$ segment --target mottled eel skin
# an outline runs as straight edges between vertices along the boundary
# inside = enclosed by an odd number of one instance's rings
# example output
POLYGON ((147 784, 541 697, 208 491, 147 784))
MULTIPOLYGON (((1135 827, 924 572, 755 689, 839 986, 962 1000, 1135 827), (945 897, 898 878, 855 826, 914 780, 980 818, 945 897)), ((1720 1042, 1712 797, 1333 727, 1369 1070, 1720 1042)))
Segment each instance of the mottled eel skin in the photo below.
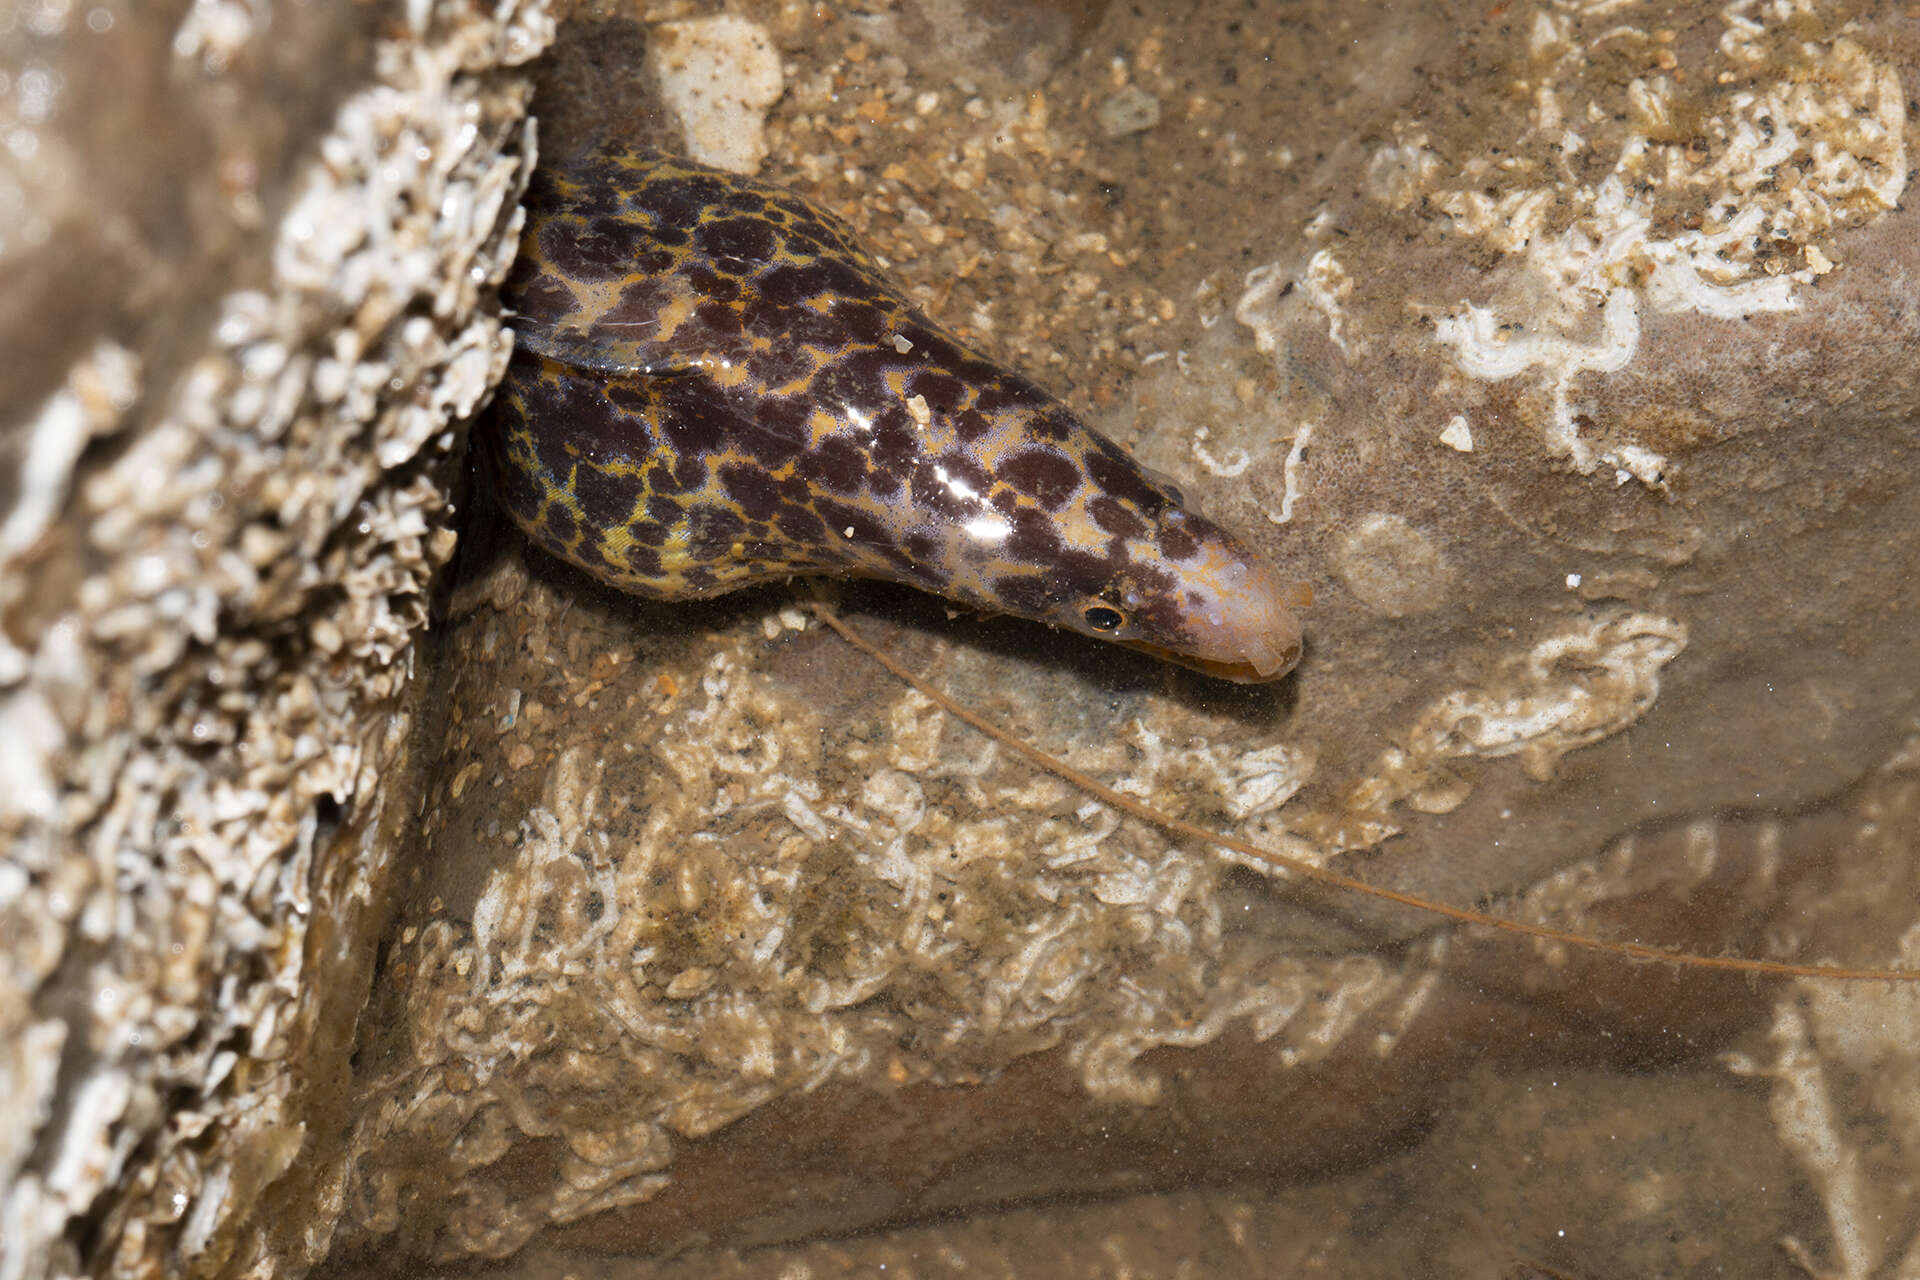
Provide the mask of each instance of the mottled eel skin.
POLYGON ((868 576, 905 583, 969 604, 1132 645, 1224 678, 1255 682, 1282 677, 1300 657, 1300 629, 1288 606, 1305 602, 1269 561, 1202 516, 1035 384, 979 355, 910 306, 840 222, 789 191, 661 154, 611 145, 534 176, 520 258, 506 288, 518 341, 509 374, 479 446, 484 468, 507 512, 542 547, 612 585, 650 599, 692 599, 791 574, 868 576))

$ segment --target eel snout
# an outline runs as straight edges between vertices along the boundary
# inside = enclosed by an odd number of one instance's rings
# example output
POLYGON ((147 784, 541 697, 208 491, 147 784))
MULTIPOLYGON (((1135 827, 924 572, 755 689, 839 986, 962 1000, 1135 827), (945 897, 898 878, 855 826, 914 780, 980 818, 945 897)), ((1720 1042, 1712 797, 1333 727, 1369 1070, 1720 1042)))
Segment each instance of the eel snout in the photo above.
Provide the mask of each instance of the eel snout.
POLYGON ((1314 597, 1309 585, 1286 578, 1269 559, 1241 546, 1224 563, 1211 565, 1191 579, 1201 586, 1189 594, 1183 618, 1183 635, 1178 648, 1137 641, 1130 646, 1211 676, 1242 683, 1259 683, 1281 679, 1297 665, 1303 653, 1302 627, 1295 610, 1311 606, 1314 597))

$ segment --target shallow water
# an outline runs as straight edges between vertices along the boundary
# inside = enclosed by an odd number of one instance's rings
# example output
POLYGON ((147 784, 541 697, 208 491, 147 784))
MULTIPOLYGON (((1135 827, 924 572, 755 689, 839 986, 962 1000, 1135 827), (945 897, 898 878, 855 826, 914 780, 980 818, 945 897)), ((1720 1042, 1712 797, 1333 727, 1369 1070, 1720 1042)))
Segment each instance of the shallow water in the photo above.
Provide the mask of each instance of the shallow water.
MULTIPOLYGON (((1839 173, 1822 224, 1781 204, 1765 261, 1729 255, 1692 305, 1660 292, 1686 234, 1713 230, 1717 182, 1763 204, 1784 178, 1742 184, 1737 128, 1775 79, 1810 148, 1822 128, 1818 85, 1865 109, 1914 76, 1920 48, 1890 8, 1843 37, 1844 6, 1756 36, 1721 12, 1468 11, 1282 5, 964 19, 981 43, 917 26, 926 11, 759 14, 789 65, 766 171, 850 220, 926 308, 1048 385, 1317 589, 1306 662, 1283 685, 1242 690, 1014 620, 956 616, 924 596, 872 586, 844 592, 841 610, 938 686, 1075 766, 1181 816, 1392 887, 1560 927, 1712 954, 1878 965, 1904 962, 1920 829, 1915 666, 1915 304, 1887 284, 1911 268, 1914 214, 1873 211, 1839 173), (1470 303, 1546 354, 1497 378, 1472 340, 1470 303), (1652 146, 1626 214, 1604 179, 1652 146), (1799 290, 1796 310, 1768 310, 1777 281, 1799 290)), ((1485 935, 1294 882, 1117 816, 943 715, 813 622, 799 585, 676 607, 626 601, 483 525, 471 531, 449 621, 446 757, 360 1062, 367 1096, 342 1258, 400 1247, 452 1267, 534 1243, 517 1267, 574 1274, 1184 1274, 1892 1275, 1912 1236, 1913 997, 1904 989, 1693 974, 1485 935)), ((557 51, 543 92, 543 141, 652 118, 632 84, 633 31, 595 21, 557 51)), ((1833 121, 1828 145, 1884 145, 1833 121)))

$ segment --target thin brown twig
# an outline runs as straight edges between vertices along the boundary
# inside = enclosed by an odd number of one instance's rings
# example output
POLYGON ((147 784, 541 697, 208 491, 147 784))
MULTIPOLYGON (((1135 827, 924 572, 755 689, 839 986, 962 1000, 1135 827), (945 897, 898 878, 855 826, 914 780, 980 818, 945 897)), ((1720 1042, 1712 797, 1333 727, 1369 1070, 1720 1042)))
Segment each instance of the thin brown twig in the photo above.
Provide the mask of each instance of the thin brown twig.
POLYGON ((1509 919, 1385 888, 1180 819, 1117 791, 1021 739, 959 703, 897 662, 844 620, 824 601, 809 602, 816 616, 843 639, 948 713, 1026 758, 1031 764, 1078 787, 1103 803, 1176 835, 1212 844, 1330 886, 1469 924, 1595 952, 1689 968, 1773 976, 1855 981, 1920 982, 1920 971, 1894 968, 1860 968, 1698 955, 1637 943, 1608 940, 1509 919))

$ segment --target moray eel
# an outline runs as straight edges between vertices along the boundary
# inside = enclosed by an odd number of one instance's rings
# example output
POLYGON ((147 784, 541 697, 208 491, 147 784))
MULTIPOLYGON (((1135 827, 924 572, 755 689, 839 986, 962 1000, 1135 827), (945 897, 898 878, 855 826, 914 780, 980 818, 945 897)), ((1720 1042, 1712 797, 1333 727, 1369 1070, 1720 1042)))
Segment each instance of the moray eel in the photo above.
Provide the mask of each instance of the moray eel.
POLYGON ((656 601, 704 597, 788 574, 862 576, 902 582, 985 610, 1009 613, 1134 647, 1229 680, 1280 678, 1299 660, 1302 634, 1290 608, 1307 600, 1268 560, 1183 503, 1178 493, 1032 383, 975 352, 911 306, 841 222, 789 191, 659 153, 610 145, 534 175, 519 259, 506 286, 517 347, 479 453, 501 505, 539 546, 613 586, 656 601))

